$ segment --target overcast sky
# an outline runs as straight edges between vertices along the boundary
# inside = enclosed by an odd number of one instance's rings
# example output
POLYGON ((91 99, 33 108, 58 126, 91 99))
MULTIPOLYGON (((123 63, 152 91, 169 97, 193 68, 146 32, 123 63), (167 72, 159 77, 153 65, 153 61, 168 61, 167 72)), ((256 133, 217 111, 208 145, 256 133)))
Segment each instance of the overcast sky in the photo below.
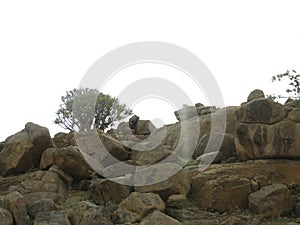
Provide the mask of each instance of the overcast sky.
MULTIPOLYGON (((243 1, 239 0, 201 1, 197 0, 185 1, 168 0, 90 1, 15 1, 0 1, 0 94, 1 98, 0 141, 24 128, 25 123, 29 121, 48 127, 52 135, 63 130, 52 122, 55 118, 55 113, 60 103, 60 97, 68 90, 78 86, 83 76, 92 64, 102 56, 116 48, 131 43, 143 41, 162 41, 178 45, 196 54, 209 68, 220 86, 226 105, 238 105, 245 100, 250 91, 257 88, 263 89, 267 93, 282 92, 285 88, 271 83, 271 76, 291 69, 300 70, 300 27, 299 0, 259 0, 243 1)), ((160 115, 165 123, 176 121, 173 117, 173 108, 167 104, 158 108, 154 99, 137 104, 135 110, 143 118, 160 115)), ((107 92, 113 95, 125 85, 116 78, 110 89, 106 88, 107 92)), ((172 74, 172 69, 165 69, 153 66, 153 71, 172 74)), ((184 82, 183 88, 188 92, 189 82, 184 82)), ((136 67, 135 72, 141 73, 144 69, 136 67)), ((198 101, 195 96, 191 98, 194 103, 198 101)), ((134 68, 127 71, 134 73, 134 68)))

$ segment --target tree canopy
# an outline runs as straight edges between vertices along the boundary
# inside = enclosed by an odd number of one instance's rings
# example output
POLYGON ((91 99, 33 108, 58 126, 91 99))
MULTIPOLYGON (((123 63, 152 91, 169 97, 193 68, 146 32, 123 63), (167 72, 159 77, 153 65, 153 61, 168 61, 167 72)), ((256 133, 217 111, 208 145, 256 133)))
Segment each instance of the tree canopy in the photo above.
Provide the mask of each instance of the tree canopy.
POLYGON ((63 128, 68 130, 72 132, 76 130, 81 132, 85 132, 89 130, 94 128, 99 129, 103 131, 107 128, 113 126, 115 122, 120 121, 126 118, 132 114, 132 109, 127 108, 126 104, 121 104, 117 98, 109 96, 111 95, 104 94, 95 89, 81 88, 79 89, 74 89, 66 92, 66 95, 61 97, 61 103, 56 113, 56 118, 54 123, 59 125, 63 128))

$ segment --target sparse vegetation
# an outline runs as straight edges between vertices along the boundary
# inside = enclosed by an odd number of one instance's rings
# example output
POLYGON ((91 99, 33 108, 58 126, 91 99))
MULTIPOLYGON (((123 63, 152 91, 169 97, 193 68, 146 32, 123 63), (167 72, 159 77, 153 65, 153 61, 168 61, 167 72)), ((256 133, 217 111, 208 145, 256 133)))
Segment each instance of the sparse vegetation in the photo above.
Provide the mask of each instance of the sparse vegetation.
POLYGON ((185 163, 184 167, 194 166, 198 166, 200 162, 194 159, 189 159, 191 160, 188 160, 186 164, 185 163))
POLYGON ((295 107, 300 107, 300 74, 299 74, 294 70, 290 71, 288 69, 285 73, 279 74, 272 77, 272 82, 286 80, 290 81, 286 90, 288 96, 276 95, 275 94, 269 95, 267 97, 274 100, 278 99, 282 99, 287 98, 285 99, 295 100, 290 104, 295 107))
POLYGON ((72 132, 76 130, 84 132, 94 128, 99 129, 103 131, 107 128, 113 126, 115 122, 120 121, 126 118, 132 114, 132 110, 127 108, 126 104, 121 104, 118 99, 102 93, 95 89, 81 88, 79 89, 74 89, 66 92, 66 95, 61 97, 62 102, 59 108, 56 113, 56 118, 54 123, 59 125, 63 128, 68 130, 72 132))

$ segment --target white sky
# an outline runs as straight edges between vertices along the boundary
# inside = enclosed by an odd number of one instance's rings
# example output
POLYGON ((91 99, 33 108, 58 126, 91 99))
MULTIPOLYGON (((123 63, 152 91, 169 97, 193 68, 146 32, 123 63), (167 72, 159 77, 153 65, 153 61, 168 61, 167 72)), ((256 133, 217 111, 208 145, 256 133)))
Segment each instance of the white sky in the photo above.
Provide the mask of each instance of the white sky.
MULTIPOLYGON (((166 0, 90 1, 15 1, 0 1, 0 93, 1 105, 0 128, 0 141, 24 128, 24 124, 29 121, 48 127, 52 135, 63 130, 52 122, 55 118, 55 113, 60 103, 60 97, 68 90, 78 86, 84 74, 95 61, 108 52, 118 47, 135 42, 146 41, 163 41, 178 45, 194 53, 209 67, 221 88, 226 105, 238 105, 246 99, 249 92, 257 88, 263 89, 266 93, 282 92, 280 86, 270 83, 271 76, 291 69, 300 70, 300 27, 299 0, 253 0, 249 1, 233 0, 208 1, 192 0, 188 1, 166 0)), ((173 108, 169 105, 164 105, 158 108, 152 104, 160 100, 150 99, 136 105, 135 111, 143 118, 162 115, 164 122, 168 123, 170 118, 166 115, 173 115, 173 108)), ((110 92, 112 94, 125 83, 117 80, 110 92)), ((194 89, 186 82, 183 88, 187 85, 187 91, 194 89)), ((194 95, 193 102, 198 102, 194 95)), ((142 68, 136 68, 138 72, 142 68)))

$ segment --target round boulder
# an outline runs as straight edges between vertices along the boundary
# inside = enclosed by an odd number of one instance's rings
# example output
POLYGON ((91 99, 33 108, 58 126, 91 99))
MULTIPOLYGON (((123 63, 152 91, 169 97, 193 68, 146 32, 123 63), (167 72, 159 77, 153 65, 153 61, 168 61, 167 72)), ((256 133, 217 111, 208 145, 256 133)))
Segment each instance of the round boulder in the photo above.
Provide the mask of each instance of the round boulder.
POLYGON ((259 89, 256 89, 252 91, 249 95, 247 99, 248 102, 254 100, 254 99, 265 98, 265 95, 263 91, 259 89))

